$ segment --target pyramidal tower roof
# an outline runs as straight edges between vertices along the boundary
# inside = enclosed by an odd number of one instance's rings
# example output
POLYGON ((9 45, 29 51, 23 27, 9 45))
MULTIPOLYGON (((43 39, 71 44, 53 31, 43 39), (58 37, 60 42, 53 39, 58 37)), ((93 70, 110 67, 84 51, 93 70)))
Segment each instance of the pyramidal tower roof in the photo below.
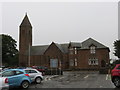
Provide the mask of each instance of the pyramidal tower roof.
POLYGON ((22 26, 31 26, 32 28, 32 26, 27 15, 27 12, 21 24, 19 25, 22 26))

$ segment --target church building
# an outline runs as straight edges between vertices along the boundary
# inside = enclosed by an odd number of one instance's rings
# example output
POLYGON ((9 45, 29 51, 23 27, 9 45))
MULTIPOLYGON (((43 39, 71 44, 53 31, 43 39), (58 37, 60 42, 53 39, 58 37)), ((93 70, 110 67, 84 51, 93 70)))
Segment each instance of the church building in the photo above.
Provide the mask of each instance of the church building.
POLYGON ((19 66, 45 66, 49 68, 60 68, 64 70, 71 69, 90 69, 94 70, 92 69, 98 70, 103 67, 107 67, 106 66, 109 62, 109 52, 110 52, 109 48, 97 41, 91 38, 89 38, 86 40, 82 42, 72 42, 61 44, 60 44, 53 42, 52 41, 50 45, 46 45, 32 46, 32 26, 28 18, 27 14, 26 14, 19 28, 19 66))

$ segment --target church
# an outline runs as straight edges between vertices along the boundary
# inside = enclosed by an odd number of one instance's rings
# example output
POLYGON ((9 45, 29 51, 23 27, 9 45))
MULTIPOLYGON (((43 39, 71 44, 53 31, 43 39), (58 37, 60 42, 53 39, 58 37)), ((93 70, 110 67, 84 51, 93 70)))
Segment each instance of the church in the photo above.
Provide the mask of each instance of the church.
POLYGON ((60 44, 59 43, 51 42, 51 44, 50 45, 46 45, 32 46, 32 26, 27 15, 28 14, 26 14, 22 22, 19 27, 19 66, 24 66, 28 67, 33 66, 45 66, 49 68, 59 68, 65 70, 77 69, 86 70, 98 70, 101 68, 106 67, 107 64, 109 64, 109 53, 110 51, 108 47, 95 40, 91 38, 89 38, 86 40, 82 42, 72 42, 60 44))

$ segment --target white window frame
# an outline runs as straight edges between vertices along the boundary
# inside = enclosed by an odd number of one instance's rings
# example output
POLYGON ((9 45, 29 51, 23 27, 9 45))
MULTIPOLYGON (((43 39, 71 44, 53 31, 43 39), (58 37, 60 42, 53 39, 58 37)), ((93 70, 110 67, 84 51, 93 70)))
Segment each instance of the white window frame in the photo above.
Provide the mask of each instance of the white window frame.
POLYGON ((92 59, 89 59, 88 62, 89 65, 98 65, 99 63, 98 64, 98 59, 94 59, 96 58, 92 59))
POLYGON ((75 58, 75 66, 77 66, 77 58, 75 58))
POLYGON ((96 53, 95 46, 91 46, 90 48, 90 52, 91 54, 95 54, 96 53))
POLYGON ((75 46, 75 54, 77 54, 77 48, 75 46))

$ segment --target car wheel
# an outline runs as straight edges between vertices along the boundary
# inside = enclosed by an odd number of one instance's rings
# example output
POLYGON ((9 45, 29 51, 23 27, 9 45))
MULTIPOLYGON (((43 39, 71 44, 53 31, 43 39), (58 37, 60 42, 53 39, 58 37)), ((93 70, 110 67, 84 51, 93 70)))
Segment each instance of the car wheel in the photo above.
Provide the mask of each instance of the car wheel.
POLYGON ((21 85, 21 88, 26 89, 29 87, 29 82, 27 81, 23 81, 21 85))
POLYGON ((114 85, 119 88, 120 86, 120 78, 116 77, 113 79, 113 81, 114 85))
POLYGON ((40 77, 37 77, 35 80, 36 85, 37 84, 40 84, 42 80, 40 77))

